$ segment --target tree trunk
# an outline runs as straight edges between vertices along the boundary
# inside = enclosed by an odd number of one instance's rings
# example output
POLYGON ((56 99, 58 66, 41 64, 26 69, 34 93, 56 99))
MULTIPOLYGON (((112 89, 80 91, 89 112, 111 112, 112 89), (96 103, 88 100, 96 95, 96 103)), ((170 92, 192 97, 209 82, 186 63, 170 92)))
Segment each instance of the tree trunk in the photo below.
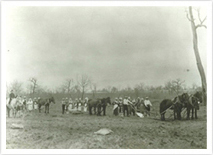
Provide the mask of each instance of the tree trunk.
POLYGON ((192 31, 193 35, 193 46, 195 57, 196 57, 197 67, 201 77, 202 88, 203 96, 203 102, 205 106, 206 104, 206 103, 207 95, 206 97, 207 91, 207 87, 205 74, 202 64, 199 53, 198 46, 198 45, 196 28, 198 28, 195 25, 194 19, 193 17, 192 8, 190 5, 189 10, 191 22, 192 31))

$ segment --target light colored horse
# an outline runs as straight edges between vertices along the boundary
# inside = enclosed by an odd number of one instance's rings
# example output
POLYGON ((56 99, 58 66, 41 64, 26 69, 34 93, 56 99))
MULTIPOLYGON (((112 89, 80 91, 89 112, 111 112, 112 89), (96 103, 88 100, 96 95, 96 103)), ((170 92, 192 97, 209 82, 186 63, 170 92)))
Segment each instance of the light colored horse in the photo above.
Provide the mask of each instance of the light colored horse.
POLYGON ((17 109, 16 111, 17 107, 17 102, 18 102, 17 98, 13 98, 10 103, 9 105, 9 102, 10 98, 9 97, 6 101, 6 105, 8 117, 10 117, 11 109, 12 111, 12 116, 15 117, 16 115, 17 109))
POLYGON ((21 110, 21 107, 23 107, 23 103, 21 99, 19 98, 13 98, 10 103, 9 105, 9 99, 10 101, 9 97, 6 101, 6 105, 8 116, 9 117, 10 117, 11 111, 12 109, 12 116, 15 117, 16 117, 17 113, 21 110))

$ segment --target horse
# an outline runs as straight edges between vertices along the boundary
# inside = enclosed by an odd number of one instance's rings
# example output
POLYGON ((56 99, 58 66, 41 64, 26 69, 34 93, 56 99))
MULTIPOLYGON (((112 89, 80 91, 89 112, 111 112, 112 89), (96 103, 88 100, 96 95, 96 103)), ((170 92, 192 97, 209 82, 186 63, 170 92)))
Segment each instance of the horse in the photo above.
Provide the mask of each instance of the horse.
POLYGON ((189 96, 189 101, 187 105, 186 104, 187 112, 187 119, 190 119, 190 112, 192 109, 192 114, 191 119, 194 119, 194 111, 195 113, 195 119, 199 118, 197 116, 197 110, 199 110, 199 104, 202 103, 202 92, 197 92, 194 94, 189 96))
POLYGON ((92 108, 94 112, 94 114, 96 114, 96 109, 99 102, 100 104, 100 100, 98 99, 89 99, 88 102, 89 114, 92 115, 92 108))
POLYGON ((108 98, 102 98, 101 101, 102 109, 104 117, 106 114, 106 108, 107 104, 110 104, 111 106, 111 101, 110 97, 106 97, 108 98))
POLYGON ((44 104, 45 108, 45 113, 49 113, 49 107, 50 103, 54 103, 55 105, 55 101, 53 97, 45 99, 43 99, 39 98, 41 99, 38 99, 38 104, 39 114, 41 111, 41 106, 43 106, 44 104))
POLYGON ((106 97, 108 98, 104 98, 100 99, 101 98, 95 99, 89 99, 88 102, 89 114, 92 115, 92 109, 94 110, 94 114, 101 115, 102 110, 103 111, 103 115, 106 115, 106 108, 107 104, 110 104, 111 106, 111 102, 110 97, 106 97), (98 112, 96 112, 96 107, 98 110, 98 112))
POLYGON ((19 107, 23 106, 23 104, 19 98, 13 98, 10 103, 9 105, 9 102, 10 98, 8 98, 6 102, 7 102, 6 105, 8 116, 9 118, 10 116, 10 111, 12 110, 13 117, 16 117, 16 114, 22 109, 19 107))
POLYGON ((174 119, 182 120, 181 119, 181 114, 182 108, 186 107, 186 106, 188 103, 189 95, 187 93, 183 93, 183 94, 176 97, 173 100, 169 99, 163 99, 165 100, 161 101, 160 106, 160 110, 161 120, 164 121, 165 119, 165 114, 167 110, 168 109, 172 109, 174 113, 174 119))

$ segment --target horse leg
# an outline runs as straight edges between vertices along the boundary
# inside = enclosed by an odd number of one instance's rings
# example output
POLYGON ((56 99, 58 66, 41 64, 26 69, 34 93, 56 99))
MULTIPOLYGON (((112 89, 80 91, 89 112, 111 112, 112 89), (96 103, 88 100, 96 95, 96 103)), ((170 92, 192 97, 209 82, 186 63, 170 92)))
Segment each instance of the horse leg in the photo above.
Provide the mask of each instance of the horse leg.
POLYGON ((48 106, 48 114, 49 112, 49 104, 48 106))
POLYGON ((38 105, 39 113, 41 113, 41 105, 40 104, 38 105))
POLYGON ((192 108, 192 115, 191 119, 194 119, 194 108, 192 108))
POLYGON ((10 110, 6 105, 7 110, 8 118, 10 117, 10 110))
POLYGON ((94 105, 94 113, 96 116, 96 105, 94 105))
POLYGON ((191 119, 190 118, 190 108, 187 108, 187 120, 191 119))
POLYGON ((197 114, 197 109, 195 107, 195 119, 198 119, 197 114))
POLYGON ((89 104, 89 114, 92 115, 92 108, 89 104))
POLYGON ((174 120, 176 120, 176 111, 174 109, 174 120))

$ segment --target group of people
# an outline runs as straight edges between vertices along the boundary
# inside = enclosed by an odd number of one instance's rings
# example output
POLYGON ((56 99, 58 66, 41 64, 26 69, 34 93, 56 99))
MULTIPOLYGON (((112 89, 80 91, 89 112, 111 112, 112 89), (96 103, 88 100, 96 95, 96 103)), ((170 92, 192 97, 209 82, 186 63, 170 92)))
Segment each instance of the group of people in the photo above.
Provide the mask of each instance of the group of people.
POLYGON ((30 98, 27 99, 26 96, 19 96, 14 94, 13 90, 12 89, 9 95, 9 100, 8 104, 10 105, 12 100, 15 98, 16 98, 18 104, 17 105, 20 110, 24 110, 31 111, 35 109, 35 110, 38 109, 38 101, 40 98, 41 97, 36 98, 36 96, 34 99, 30 98))
POLYGON ((68 97, 64 98, 62 98, 62 102, 61 100, 62 106, 62 114, 64 114, 66 112, 76 111, 87 112, 87 108, 88 100, 87 96, 83 101, 81 98, 77 98, 74 100, 71 98, 68 99, 68 97))
POLYGON ((150 116, 150 108, 152 105, 148 97, 145 98, 145 101, 144 99, 139 97, 136 99, 132 99, 129 97, 125 96, 125 97, 123 100, 122 97, 118 98, 116 97, 114 102, 113 103, 114 107, 113 108, 113 114, 118 117, 119 113, 124 115, 122 116, 128 116, 133 115, 134 117, 136 112, 140 112, 144 114, 142 115, 150 116))

